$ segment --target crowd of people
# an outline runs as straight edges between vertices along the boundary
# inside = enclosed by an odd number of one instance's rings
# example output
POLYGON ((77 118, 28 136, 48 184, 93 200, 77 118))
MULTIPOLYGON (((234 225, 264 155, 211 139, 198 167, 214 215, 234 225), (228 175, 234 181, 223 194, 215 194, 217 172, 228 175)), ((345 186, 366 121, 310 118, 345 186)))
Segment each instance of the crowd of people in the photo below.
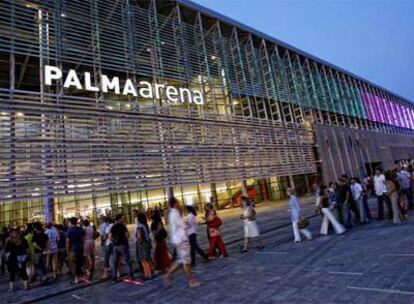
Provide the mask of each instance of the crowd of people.
MULTIPOLYGON (((335 183, 331 182, 328 187, 319 183, 314 184, 316 203, 315 211, 322 216, 322 221, 320 231, 320 235, 327 235, 331 226, 336 234, 343 234, 346 230, 358 225, 362 225, 367 223, 374 218, 368 203, 368 197, 373 196, 377 198, 377 220, 383 220, 386 218, 394 224, 399 224, 406 219, 407 211, 414 208, 413 201, 412 187, 414 182, 414 173, 412 167, 397 165, 395 168, 384 173, 380 169, 376 169, 374 175, 364 178, 362 182, 358 177, 349 177, 344 173, 335 183)), ((312 239, 312 235, 306 227, 309 225, 309 221, 301 216, 300 205, 294 189, 289 188, 287 192, 291 211, 291 218, 295 242, 301 242, 301 233, 308 239, 312 239)))
MULTIPOLYGON (((144 280, 152 279, 156 274, 162 274, 164 283, 170 285, 174 273, 182 266, 188 280, 188 287, 199 287, 202 283, 194 277, 192 269, 196 264, 197 253, 206 263, 228 255, 221 233, 222 221, 211 204, 206 204, 204 218, 206 223, 209 248, 205 252, 200 246, 197 239, 198 231, 197 210, 192 206, 184 206, 173 196, 169 201, 168 232, 164 223, 161 210, 155 209, 149 214, 133 209, 134 228, 131 234, 127 227, 125 214, 119 214, 114 217, 102 215, 99 225, 94 225, 89 218, 68 218, 61 224, 30 223, 24 228, 3 228, 0 234, 0 275, 8 274, 11 290, 15 290, 15 280, 20 277, 24 289, 28 288, 30 283, 38 281, 42 284, 62 276, 64 268, 68 270, 72 278, 71 285, 94 280, 97 251, 96 244, 100 243, 103 260, 103 268, 99 279, 111 279, 115 283, 119 280, 126 268, 128 280, 135 280, 133 262, 130 252, 135 251, 138 266, 144 280)), ((405 219, 408 209, 413 207, 412 185, 414 180, 411 168, 403 166, 383 174, 378 168, 374 176, 366 177, 361 181, 357 178, 343 175, 335 182, 326 186, 315 182, 316 211, 322 218, 320 234, 327 235, 331 227, 337 235, 355 226, 367 223, 374 218, 368 203, 368 195, 376 196, 378 205, 377 220, 384 220, 386 216, 393 224, 399 224, 405 219)), ((247 252, 254 243, 259 250, 264 248, 256 218, 255 204, 249 197, 241 196, 241 204, 242 212, 240 218, 243 224, 244 241, 241 247, 241 253, 247 252)), ((300 242, 302 234, 306 239, 312 239, 312 234, 307 228, 309 221, 302 214, 299 201, 293 188, 287 188, 294 238, 294 242, 300 242)))

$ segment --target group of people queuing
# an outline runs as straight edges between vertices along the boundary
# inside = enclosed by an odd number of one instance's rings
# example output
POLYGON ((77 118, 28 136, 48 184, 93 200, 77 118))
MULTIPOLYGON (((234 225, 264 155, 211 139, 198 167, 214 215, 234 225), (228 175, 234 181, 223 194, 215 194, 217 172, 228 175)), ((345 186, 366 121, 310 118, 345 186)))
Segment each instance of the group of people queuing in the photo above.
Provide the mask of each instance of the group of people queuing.
MULTIPOLYGON (((331 226, 336 234, 343 234, 346 230, 358 225, 362 225, 367 223, 373 219, 373 214, 370 209, 367 198, 372 196, 376 197, 378 206, 376 220, 383 220, 386 218, 394 224, 399 224, 406 219, 407 211, 414 208, 412 191, 414 182, 414 174, 413 169, 406 166, 397 165, 394 169, 389 170, 384 173, 379 169, 375 169, 375 175, 366 177, 362 181, 356 177, 348 177, 345 173, 335 182, 330 182, 328 187, 320 183, 315 183, 314 186, 316 206, 315 211, 322 216, 322 222, 320 230, 320 235, 327 235, 331 226)), ((289 188, 287 192, 289 196, 289 200, 294 237, 294 242, 301 242, 301 233, 308 239, 312 239, 312 235, 307 228, 309 221, 301 216, 300 204, 293 188, 289 188)))
POLYGON ((168 285, 174 272, 182 265, 188 279, 189 287, 196 287, 202 284, 193 277, 192 269, 196 264, 196 254, 200 255, 205 262, 228 256, 221 234, 222 221, 218 216, 212 204, 207 204, 205 210, 205 217, 209 247, 206 252, 199 246, 197 238, 198 231, 197 210, 192 206, 184 206, 173 196, 169 201, 170 210, 168 215, 169 231, 167 232, 162 219, 162 211, 155 209, 149 214, 133 209, 134 228, 132 233, 128 230, 125 214, 119 214, 115 217, 107 216, 100 217, 100 225, 94 225, 89 218, 78 218, 74 217, 64 220, 63 224, 43 224, 39 222, 29 224, 25 227, 15 228, 3 228, 0 234, 1 275, 8 274, 11 291, 15 289, 15 282, 17 278, 21 279, 24 289, 28 289, 29 283, 39 281, 43 284, 62 275, 65 266, 72 278, 71 284, 91 281, 95 273, 96 255, 96 244, 100 243, 103 254, 103 268, 99 279, 107 279, 111 278, 113 282, 117 282, 126 268, 128 280, 134 280, 134 269, 130 252, 135 252, 138 265, 144 279, 152 279, 157 272, 164 274, 163 279, 168 285))
MULTIPOLYGON (((75 218, 65 219, 62 224, 43 224, 39 222, 29 224, 23 228, 3 228, 0 233, 0 274, 5 275, 7 270, 10 284, 10 290, 14 290, 16 278, 20 277, 24 289, 28 289, 29 283, 37 281, 45 283, 62 275, 65 265, 72 278, 71 283, 88 282, 94 278, 97 252, 96 245, 99 241, 103 254, 103 267, 100 279, 111 279, 115 283, 121 278, 125 267, 129 280, 134 280, 134 268, 130 252, 135 252, 136 260, 144 280, 152 279, 156 274, 162 274, 164 283, 170 284, 174 273, 182 266, 188 280, 189 287, 197 287, 203 284, 194 277, 192 269, 196 264, 197 254, 206 262, 228 255, 222 236, 221 228, 223 223, 211 204, 206 204, 204 217, 207 229, 208 249, 203 251, 198 242, 198 229, 197 210, 192 206, 184 206, 173 196, 169 201, 168 232, 163 221, 163 210, 157 208, 148 213, 133 210, 134 230, 128 230, 125 213, 114 216, 101 216, 99 225, 94 225, 89 218, 75 218)), ((331 182, 328 186, 318 183, 314 184, 316 205, 315 210, 322 218, 320 234, 327 235, 332 228, 336 234, 343 234, 346 230, 358 225, 362 225, 372 220, 374 215, 371 211, 368 202, 368 196, 376 196, 378 205, 377 220, 383 220, 387 218, 395 224, 399 224, 405 219, 408 209, 413 208, 413 197, 412 193, 414 178, 413 169, 405 166, 400 166, 384 173, 377 169, 374 176, 368 176, 361 181, 356 177, 349 177, 344 174, 335 183, 331 182)), ((255 203, 249 198, 242 194, 240 204, 242 211, 240 218, 242 222, 244 239, 241 249, 242 253, 247 252, 252 245, 256 245, 259 250, 265 248, 256 219, 255 203)), ((303 217, 298 199, 294 188, 287 188, 294 238, 294 242, 301 242, 303 236, 307 239, 312 239, 312 234, 307 228, 309 220, 303 217)))
POLYGON ((90 277, 94 270, 96 230, 88 218, 80 221, 75 218, 69 220, 65 220, 63 224, 58 224, 54 225, 50 223, 44 225, 40 222, 30 223, 26 227, 14 228, 3 228, 0 234, 0 256, 1 254, 0 272, 3 276, 8 271, 9 278, 10 290, 14 290, 17 277, 21 279, 24 289, 28 289, 28 283, 38 281, 44 284, 51 279, 55 279, 63 273, 63 268, 65 265, 70 269, 77 269, 73 273, 78 273, 84 270, 86 276, 90 277))

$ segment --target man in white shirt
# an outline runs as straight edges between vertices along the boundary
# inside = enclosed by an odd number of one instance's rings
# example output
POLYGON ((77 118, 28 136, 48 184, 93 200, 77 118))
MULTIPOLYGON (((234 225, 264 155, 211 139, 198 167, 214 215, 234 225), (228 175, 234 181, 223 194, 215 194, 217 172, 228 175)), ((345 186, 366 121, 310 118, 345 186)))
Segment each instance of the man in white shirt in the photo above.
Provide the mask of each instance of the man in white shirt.
POLYGON ((363 201, 363 188, 362 186, 356 178, 352 178, 351 181, 351 189, 352 195, 358 209, 358 210, 360 217, 360 223, 363 224, 367 222, 368 222, 367 216, 365 212, 363 201))
POLYGON ((169 201, 170 208, 170 212, 168 218, 169 225, 170 231, 170 238, 172 243, 175 247, 177 254, 177 258, 167 273, 163 278, 165 283, 167 284, 171 281, 171 277, 173 273, 179 269, 180 264, 182 264, 188 280, 189 287, 192 288, 201 286, 202 284, 194 278, 191 267, 191 258, 190 251, 191 249, 188 236, 188 229, 186 221, 182 218, 182 209, 178 200, 173 196, 169 201))
POLYGON ((387 191, 386 182, 384 174, 382 174, 380 169, 376 169, 375 171, 374 182, 375 195, 377 196, 378 204, 378 220, 383 220, 384 218, 384 199, 386 199, 386 195, 387 191))

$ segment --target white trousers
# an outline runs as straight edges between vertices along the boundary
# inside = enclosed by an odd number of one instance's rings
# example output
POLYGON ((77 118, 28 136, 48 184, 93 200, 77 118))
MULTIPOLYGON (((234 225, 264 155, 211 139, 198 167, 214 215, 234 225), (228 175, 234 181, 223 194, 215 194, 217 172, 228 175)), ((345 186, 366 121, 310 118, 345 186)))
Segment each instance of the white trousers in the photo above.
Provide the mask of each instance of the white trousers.
POLYGON ((334 216, 329 208, 322 208, 323 218, 320 233, 327 236, 328 232, 329 223, 331 223, 334 229, 336 234, 341 234, 345 232, 345 228, 338 222, 335 216, 334 216))
POLYGON ((294 234, 294 240, 295 242, 299 242, 301 241, 301 237, 300 233, 301 233, 308 239, 312 239, 312 235, 310 231, 309 230, 305 228, 306 229, 299 229, 298 225, 298 221, 292 221, 292 225, 294 234))
POLYGON ((394 224, 398 224, 401 223, 400 216, 400 212, 398 204, 398 201, 399 197, 397 193, 395 192, 391 194, 389 198, 390 198, 393 215, 393 222, 394 224))

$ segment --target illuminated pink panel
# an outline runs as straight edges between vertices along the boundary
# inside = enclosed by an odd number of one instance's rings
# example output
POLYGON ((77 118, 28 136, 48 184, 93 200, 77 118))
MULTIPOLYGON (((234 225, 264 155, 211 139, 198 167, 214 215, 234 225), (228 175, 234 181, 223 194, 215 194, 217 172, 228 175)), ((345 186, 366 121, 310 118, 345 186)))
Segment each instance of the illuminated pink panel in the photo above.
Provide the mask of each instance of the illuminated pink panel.
POLYGON ((412 127, 414 130, 414 108, 411 108, 410 111, 411 116, 410 116, 413 122, 412 127))
POLYGON ((395 115, 394 116, 396 120, 396 125, 400 127, 401 127, 401 122, 399 110, 397 107, 397 103, 396 105, 395 102, 392 102, 393 111, 395 115))
POLYGON ((407 127, 406 123, 407 123, 403 110, 402 105, 398 104, 397 103, 397 108, 399 112, 399 114, 401 121, 401 126, 403 127, 407 127))
POLYGON ((375 104, 375 100, 372 94, 371 93, 367 93, 367 96, 370 102, 369 102, 371 110, 372 120, 374 121, 378 121, 377 114, 377 112, 375 104))
POLYGON ((382 123, 385 123, 385 121, 383 113, 383 108, 381 104, 380 98, 379 97, 375 95, 374 97, 377 110, 378 114, 379 121, 382 123))
POLYGON ((392 125, 396 125, 396 123, 394 111, 392 106, 392 102, 387 99, 384 101, 386 101, 387 107, 389 111, 390 117, 390 124, 392 125))
POLYGON ((409 128, 410 126, 409 120, 406 110, 405 106, 401 105, 400 104, 400 108, 403 116, 404 122, 403 124, 405 128, 409 128))
POLYGON ((362 99, 366 114, 367 114, 367 119, 369 120, 373 120, 372 109, 370 100, 368 96, 368 93, 364 91, 362 91, 361 94, 362 99))
POLYGON ((408 129, 409 128, 414 128, 414 124, 413 117, 412 118, 411 113, 409 108, 405 106, 404 109, 406 114, 407 120, 408 129))
POLYGON ((388 107, 387 108, 387 103, 384 98, 380 98, 381 104, 382 110, 383 108, 384 115, 384 119, 385 123, 390 124, 391 124, 391 119, 388 107))

